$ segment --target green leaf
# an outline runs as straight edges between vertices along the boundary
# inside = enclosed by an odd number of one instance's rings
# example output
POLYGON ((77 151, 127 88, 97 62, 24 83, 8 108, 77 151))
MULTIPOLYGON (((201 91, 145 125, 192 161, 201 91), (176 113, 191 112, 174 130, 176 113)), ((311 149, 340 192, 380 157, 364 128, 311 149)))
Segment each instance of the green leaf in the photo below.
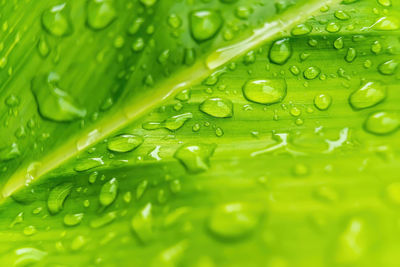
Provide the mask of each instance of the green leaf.
POLYGON ((399 165, 399 75, 397 63, 400 59, 399 27, 397 19, 400 9, 396 2, 370 0, 354 1, 126 1, 69 1, 67 5, 29 1, 22 3, 2 2, 1 19, 7 18, 9 29, 1 55, 10 50, 6 67, 20 70, 6 75, 0 72, 0 81, 4 81, 4 118, 6 131, 0 133, 4 144, 0 154, 3 166, 3 200, 0 206, 0 262, 4 264, 50 266, 90 265, 112 266, 398 266, 400 259, 398 255, 399 165), (43 115, 31 80, 55 72, 61 77, 57 83, 46 84, 36 92, 62 90, 68 97, 44 99, 54 108, 61 103, 87 110, 82 120, 65 109, 43 115), (60 114, 69 118, 65 122, 52 118, 60 114), (42 16, 54 20, 45 28, 42 16), (11 50, 13 38, 19 30, 18 41, 11 50))

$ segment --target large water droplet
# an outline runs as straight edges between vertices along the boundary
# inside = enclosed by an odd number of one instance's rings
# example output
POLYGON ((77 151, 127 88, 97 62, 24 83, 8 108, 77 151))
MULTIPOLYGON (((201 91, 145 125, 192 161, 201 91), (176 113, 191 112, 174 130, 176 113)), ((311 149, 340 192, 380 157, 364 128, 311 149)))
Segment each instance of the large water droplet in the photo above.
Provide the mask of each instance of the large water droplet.
POLYGON ((95 30, 99 30, 104 28, 111 24, 115 20, 117 13, 115 6, 114 0, 89 0, 87 7, 87 23, 89 27, 95 30))
POLYGON ((283 79, 265 80, 261 80, 255 79, 247 81, 243 87, 243 93, 246 99, 253 102, 263 104, 272 104, 280 102, 285 98, 287 90, 287 85, 285 80, 283 79))
POLYGON ((46 31, 53 35, 58 37, 65 36, 71 34, 73 30, 72 23, 70 18, 68 5, 64 2, 63 4, 57 5, 45 10, 42 14, 41 21, 42 21, 42 25, 46 31))
POLYGON ((329 108, 332 102, 332 97, 326 94, 321 94, 314 97, 314 105, 315 105, 317 109, 322 110, 320 111, 326 110, 329 108))
POLYGON ((383 101, 386 97, 387 91, 386 86, 380 83, 376 82, 368 82, 360 88, 355 91, 350 95, 349 100, 350 103, 353 108, 358 110, 367 108, 372 107, 378 104, 383 101))
POLYGON ((189 173, 198 173, 203 172, 209 169, 209 158, 213 155, 216 145, 214 144, 202 144, 192 145, 188 144, 182 146, 175 152, 174 157, 180 161, 184 165, 186 169, 189 173))
POLYGON ((107 148, 111 151, 120 153, 129 152, 135 149, 140 146, 143 142, 143 138, 141 136, 125 134, 123 135, 119 135, 114 137, 109 140, 107 144, 107 148))
POLYGON ((218 32, 222 26, 223 20, 219 12, 212 10, 202 10, 191 13, 190 18, 190 26, 192 35, 195 40, 199 42, 205 41, 210 39, 214 37, 218 32))
POLYGON ((131 222, 131 226, 133 230, 136 235, 143 243, 147 243, 153 239, 154 234, 153 223, 152 209, 152 205, 153 204, 149 203, 148 204, 138 211, 138 213, 132 218, 131 222))
POLYGON ((200 106, 200 110, 205 113, 211 116, 218 118, 225 118, 232 117, 233 115, 233 105, 231 101, 227 99, 219 98, 209 98, 201 103, 200 106))
POLYGON ((119 184, 117 179, 115 178, 113 178, 107 182, 102 186, 99 197, 99 200, 102 206, 108 206, 114 202, 117 196, 119 184))
POLYGON ((50 192, 49 196, 47 200, 47 204, 49 212, 54 215, 61 211, 63 207, 63 204, 65 200, 69 195, 73 186, 71 183, 64 183, 53 188, 50 192))
POLYGON ((234 239, 243 237, 247 235, 252 232, 258 223, 259 219, 258 214, 250 210, 245 204, 239 203, 231 203, 216 207, 209 218, 207 226, 211 233, 222 239, 234 239))
POLYGON ((282 65, 286 63, 291 56, 292 54, 292 48, 290 43, 290 39, 286 38, 273 42, 269 54, 270 61, 276 64, 282 65))
POLYGON ((400 119, 399 115, 393 112, 385 111, 380 111, 372 114, 368 117, 364 125, 365 130, 373 134, 380 135, 384 135, 392 133, 398 130, 400 126, 400 119))
POLYGON ((31 88, 36 100, 38 107, 40 115, 45 118, 50 120, 62 122, 66 122, 75 120, 83 118, 86 114, 86 110, 80 107, 74 99, 65 91, 59 88, 58 84, 60 77, 55 73, 53 72, 48 75, 43 75, 37 76, 32 80, 32 84, 31 88))

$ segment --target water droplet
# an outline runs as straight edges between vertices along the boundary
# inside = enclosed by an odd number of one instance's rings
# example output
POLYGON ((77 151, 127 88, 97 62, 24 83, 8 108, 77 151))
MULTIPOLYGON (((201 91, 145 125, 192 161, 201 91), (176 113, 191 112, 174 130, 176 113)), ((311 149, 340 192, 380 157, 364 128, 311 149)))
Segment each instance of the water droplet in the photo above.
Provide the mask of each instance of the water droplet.
POLYGON ((260 80, 254 79, 256 80, 251 80, 247 81, 243 87, 243 93, 246 99, 253 102, 263 104, 272 104, 280 102, 285 98, 287 89, 286 81, 284 79, 264 80, 260 80))
POLYGON ((40 56, 44 58, 46 58, 49 54, 51 49, 50 49, 49 45, 46 40, 44 36, 42 36, 39 40, 37 46, 38 51, 40 56))
POLYGON ((84 215, 83 213, 77 213, 75 214, 66 214, 64 217, 63 221, 66 226, 75 226, 81 223, 82 219, 83 219, 84 215))
POLYGON ((217 137, 222 137, 224 134, 224 132, 222 128, 218 127, 215 129, 215 133, 217 137))
POLYGON ((378 135, 384 135, 392 133, 398 130, 400 126, 400 117, 395 113, 387 111, 381 111, 373 113, 367 118, 367 119, 364 125, 365 130, 370 133, 378 135))
POLYGON ((400 28, 400 20, 394 17, 383 17, 379 19, 370 27, 376 30, 388 31, 392 31, 397 30, 400 28))
POLYGON ((257 225, 259 220, 259 217, 257 213, 251 210, 245 204, 239 203, 230 203, 223 205, 217 206, 212 212, 207 224, 209 231, 216 236, 220 238, 230 240, 245 237, 253 231, 257 225))
POLYGON ((391 0, 378 0, 378 3, 383 6, 386 7, 390 7, 392 4, 391 0))
POLYGON ((10 226, 10 228, 12 228, 16 225, 21 223, 25 220, 23 219, 24 217, 24 212, 21 212, 17 214, 17 215, 11 223, 10 226))
POLYGON ((299 24, 292 29, 291 34, 294 36, 300 36, 310 34, 313 29, 313 27, 309 24, 299 24))
POLYGON ((270 49, 269 56, 270 61, 276 64, 282 65, 286 63, 291 56, 292 54, 292 48, 290 43, 290 39, 286 38, 273 42, 273 44, 270 49))
POLYGON ((44 251, 35 248, 29 247, 23 247, 25 248, 20 248, 15 250, 14 253, 17 257, 16 261, 14 262, 14 266, 20 267, 27 266, 31 266, 42 261, 42 260, 48 253, 44 251))
POLYGON ((123 195, 123 199, 125 203, 130 203, 132 198, 132 193, 129 191, 127 192, 123 195))
POLYGON ((196 41, 201 42, 208 40, 214 37, 218 32, 222 26, 223 20, 219 12, 211 10, 202 10, 191 13, 190 18, 190 23, 191 33, 193 37, 196 41))
POLYGON ((348 48, 345 58, 346 61, 350 63, 354 61, 355 60, 357 56, 357 52, 356 49, 352 48, 348 48))
POLYGON ((334 42, 334 48, 335 48, 339 50, 343 48, 344 46, 344 44, 343 37, 341 37, 337 38, 334 42))
POLYGON ((330 22, 332 23, 328 23, 326 27, 326 31, 330 33, 336 33, 340 31, 341 27, 338 23, 334 22, 330 22))
POLYGON ((227 99, 219 98, 209 98, 201 103, 200 106, 200 110, 205 113, 211 116, 218 118, 225 118, 232 117, 233 115, 233 105, 231 101, 227 99))
POLYGON ((182 21, 179 17, 179 16, 175 14, 172 14, 168 16, 167 21, 170 27, 171 27, 175 29, 179 28, 181 26, 182 22, 182 21))
POLYGON ((145 21, 143 18, 139 17, 137 18, 136 18, 128 29, 128 33, 131 35, 132 35, 136 34, 139 30, 141 26, 145 21))
POLYGON ((65 183, 57 186, 53 188, 50 192, 47 200, 47 204, 49 212, 54 215, 55 214, 59 213, 63 208, 63 206, 64 202, 69 195, 70 195, 73 184, 69 183, 65 183))
POLYGON ((131 47, 134 52, 140 52, 144 49, 145 45, 144 39, 140 37, 136 39, 135 40, 132 45, 131 47))
POLYGON ((192 48, 185 48, 184 52, 184 56, 183 63, 188 66, 193 65, 196 59, 196 53, 194 49, 192 48))
POLYGON ((312 67, 307 68, 303 73, 304 78, 308 80, 312 80, 317 78, 320 75, 321 71, 318 67, 316 67, 312 66, 312 67))
POLYGON ((108 141, 107 147, 110 151, 122 153, 129 152, 135 149, 140 146, 143 142, 143 138, 140 136, 135 135, 123 134, 124 135, 119 135, 112 138, 108 141))
POLYGON ((55 36, 61 37, 66 36, 72 33, 73 29, 72 24, 69 13, 69 8, 67 4, 63 3, 64 4, 57 5, 45 10, 42 14, 41 21, 42 21, 42 25, 46 31, 55 36))
POLYGON ((86 240, 84 236, 80 235, 77 236, 73 239, 71 243, 71 247, 70 247, 72 251, 77 251, 83 248, 83 247, 86 243, 86 240))
POLYGON ((99 228, 109 224, 113 222, 117 217, 117 213, 114 211, 110 212, 109 212, 101 216, 90 221, 90 227, 95 228, 99 228))
POLYGON ((295 65, 294 65, 289 68, 291 69, 289 69, 292 74, 296 76, 300 74, 300 70, 299 67, 298 67, 295 65))
POLYGON ((349 14, 347 12, 340 10, 339 10, 334 13, 336 14, 334 14, 337 19, 342 20, 349 20, 351 18, 349 14))
POLYGON ((176 99, 182 101, 187 101, 189 100, 191 96, 191 92, 190 89, 184 89, 175 96, 176 99))
POLYGON ((379 41, 375 41, 371 46, 371 51, 375 54, 377 54, 381 53, 382 50, 382 46, 380 42, 379 41))
POLYGON ((213 154, 216 147, 216 144, 199 144, 195 145, 187 144, 182 146, 175 152, 174 157, 180 161, 184 166, 189 173, 198 173, 203 172, 209 169, 209 162, 210 158, 213 154))
POLYGON ((325 110, 327 110, 330 106, 332 102, 332 99, 330 95, 324 94, 320 94, 314 97, 314 104, 316 108, 322 111, 325 110))
POLYGON ((235 14, 237 18, 246 20, 247 19, 248 19, 251 14, 252 10, 253 9, 243 6, 238 6, 235 10, 235 14))
POLYGON ((399 63, 397 60, 390 60, 382 63, 378 66, 378 70, 381 74, 386 75, 392 75, 397 71, 399 63))
POLYGON ((100 158, 87 158, 89 159, 84 159, 79 161, 74 168, 75 171, 80 172, 86 171, 91 169, 95 168, 104 164, 103 160, 100 158))
POLYGON ((171 131, 175 131, 181 128, 186 122, 187 121, 193 117, 192 113, 186 113, 178 115, 169 118, 162 122, 147 122, 142 124, 143 129, 150 130, 154 130, 162 128, 165 128, 171 131))
POLYGON ((148 180, 142 180, 144 181, 140 182, 136 190, 136 198, 137 200, 141 199, 148 186, 148 180))
POLYGON ((86 110, 80 107, 74 99, 65 91, 59 88, 58 84, 60 77, 55 73, 53 72, 48 75, 37 76, 32 80, 32 84, 31 88, 38 106, 39 111, 40 115, 46 119, 61 122, 67 122, 72 121, 83 118, 86 114, 86 110))
POLYGON ((141 242, 146 243, 147 243, 152 240, 154 235, 152 209, 152 204, 148 203, 140 210, 135 214, 131 221, 131 226, 134 232, 141 242))
POLYGON ((89 0, 87 7, 87 23, 89 27, 95 30, 99 30, 103 29, 112 23, 115 19, 117 15, 117 12, 115 7, 114 0, 89 0))
POLYGON ((112 204, 115 200, 117 196, 119 183, 118 184, 118 180, 115 178, 113 178, 107 182, 102 186, 99 197, 99 200, 102 206, 108 206, 112 204))
POLYGON ((376 82, 368 82, 360 88, 355 91, 350 95, 349 100, 350 105, 355 109, 359 110, 367 108, 372 107, 380 103, 386 98, 387 90, 386 86, 380 83, 376 82))
POLYGON ((20 156, 21 154, 17 143, 13 143, 9 146, 0 148, 0 162, 4 161, 8 161, 16 158, 20 156))

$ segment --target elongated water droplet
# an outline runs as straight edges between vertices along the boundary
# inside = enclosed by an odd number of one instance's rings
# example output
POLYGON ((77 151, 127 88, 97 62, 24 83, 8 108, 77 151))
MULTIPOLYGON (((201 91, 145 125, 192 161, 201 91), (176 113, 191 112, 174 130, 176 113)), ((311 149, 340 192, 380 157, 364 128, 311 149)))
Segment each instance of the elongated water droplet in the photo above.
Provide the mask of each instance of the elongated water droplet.
POLYGON ((314 104, 316 108, 322 111, 328 109, 332 103, 332 97, 326 94, 321 94, 314 97, 314 104))
POLYGON ((187 121, 193 117, 192 113, 184 113, 186 114, 182 114, 171 117, 162 122, 147 122, 142 124, 143 129, 150 130, 154 130, 162 128, 165 128, 171 131, 175 131, 181 128, 186 122, 187 121))
POLYGON ((146 190, 148 186, 148 180, 143 180, 138 186, 136 190, 136 198, 137 200, 141 199, 141 198, 146 190))
POLYGON ((85 159, 81 160, 75 165, 74 170, 80 172, 86 171, 100 166, 104 164, 103 160, 100 158, 88 158, 90 159, 85 159))
POLYGON ((398 18, 394 17, 383 17, 379 19, 371 26, 371 27, 376 30, 388 31, 392 31, 397 30, 400 28, 400 22, 398 18))
POLYGON ((25 248, 20 248, 15 250, 14 253, 15 254, 17 258, 14 263, 14 266, 20 267, 27 266, 31 266, 42 261, 42 260, 48 253, 44 251, 35 248, 29 247, 23 247, 25 248))
POLYGON ((400 126, 400 118, 398 114, 393 112, 385 111, 380 111, 378 112, 372 113, 367 119, 364 125, 365 130, 370 133, 378 135, 384 135, 392 133, 398 130, 400 126))
POLYGON ((102 206, 108 206, 114 202, 117 196, 119 184, 117 179, 115 178, 113 178, 107 182, 102 186, 99 197, 99 200, 102 206))
POLYGON ((42 14, 41 21, 42 21, 42 25, 46 31, 55 36, 61 37, 66 36, 72 33, 73 29, 71 19, 70 20, 69 8, 67 4, 63 3, 64 4, 57 5, 45 10, 42 14))
POLYGON ((184 89, 175 96, 176 99, 182 101, 188 101, 190 99, 191 95, 191 91, 188 89, 184 89))
POLYGON ((289 38, 284 38, 273 43, 270 49, 269 56, 270 61, 276 64, 282 65, 286 63, 291 56, 292 54, 292 49, 289 38))
POLYGON ((78 251, 83 248, 87 241, 85 237, 81 235, 79 235, 74 238, 73 239, 70 247, 72 251, 78 251))
POLYGON ((191 33, 193 37, 196 41, 201 42, 208 40, 214 37, 218 32, 222 26, 223 20, 219 12, 212 10, 202 10, 191 13, 190 18, 190 23, 191 33))
POLYGON ((265 80, 261 80, 255 79, 247 81, 243 87, 243 93, 246 99, 253 102, 263 104, 272 104, 280 102, 284 99, 286 95, 287 89, 286 81, 283 79, 265 80))
POLYGON ((90 221, 90 227, 95 228, 99 228, 109 224, 113 222, 117 217, 117 213, 114 211, 110 212, 109 212, 101 216, 90 221))
POLYGON ((397 71, 399 63, 397 60, 390 60, 382 63, 378 66, 378 70, 381 74, 386 75, 392 75, 397 71))
POLYGON ((188 144, 182 146, 175 152, 174 157, 180 161, 184 166, 189 173, 198 173, 203 172, 209 169, 209 158, 213 155, 216 145, 214 144, 202 144, 192 145, 188 144))
POLYGON ((310 24, 299 24, 292 29, 291 34, 294 36, 300 36, 305 35, 310 34, 313 28, 310 24))
POLYGON ((6 147, 0 148, 0 162, 4 161, 8 161, 16 158, 20 156, 21 152, 20 151, 17 143, 12 143, 11 145, 6 147))
POLYGON ((258 214, 250 210, 245 204, 239 203, 231 203, 216 207, 213 212, 212 212, 207 225, 210 232, 220 238, 230 240, 244 237, 252 232, 255 228, 259 221, 258 214))
POLYGON ((143 142, 143 138, 141 136, 125 134, 123 135, 119 135, 112 138, 108 141, 107 147, 110 151, 123 153, 125 152, 129 152, 135 149, 140 146, 143 142))
POLYGON ((349 48, 347 51, 347 53, 345 57, 345 60, 350 63, 354 61, 355 60, 357 56, 357 52, 356 49, 352 48, 349 48))
POLYGON ((344 44, 343 37, 341 37, 337 38, 334 42, 334 47, 339 50, 343 48, 344 46, 344 44))
POLYGON ((66 198, 70 195, 73 184, 69 183, 64 183, 53 188, 50 192, 49 196, 47 200, 47 204, 49 212, 54 215, 61 211, 63 209, 63 205, 66 198))
POLYGON ((231 101, 227 99, 219 98, 209 98, 201 103, 200 106, 200 110, 205 113, 211 116, 218 118, 225 118, 232 117, 233 115, 233 105, 231 101))
POLYGON ((91 29, 98 30, 103 29, 109 25, 116 19, 117 13, 115 6, 114 0, 89 0, 87 7, 87 23, 91 29))
POLYGON ((154 234, 153 223, 152 208, 152 204, 148 203, 132 217, 131 224, 132 229, 141 242, 146 243, 147 243, 153 239, 154 234))
POLYGON ((376 82, 368 82, 360 88, 355 91, 351 94, 349 98, 349 102, 353 108, 358 110, 367 108, 372 107, 382 102, 386 98, 387 90, 386 86, 380 83, 376 82))
POLYGON ((66 214, 64 217, 63 221, 66 226, 75 226, 81 223, 82 219, 83 219, 84 215, 83 213, 77 213, 75 214, 66 214))
POLYGON ((50 48, 48 43, 44 36, 42 36, 39 40, 37 46, 38 51, 40 56, 44 58, 45 58, 49 55, 50 51, 50 48))
POLYGON ((38 106, 39 111, 40 115, 46 119, 62 122, 67 122, 72 121, 83 118, 86 114, 86 110, 80 107, 74 99, 65 91, 59 88, 58 84, 60 77, 55 73, 53 72, 48 75, 37 76, 32 80, 32 84, 31 88, 38 106))

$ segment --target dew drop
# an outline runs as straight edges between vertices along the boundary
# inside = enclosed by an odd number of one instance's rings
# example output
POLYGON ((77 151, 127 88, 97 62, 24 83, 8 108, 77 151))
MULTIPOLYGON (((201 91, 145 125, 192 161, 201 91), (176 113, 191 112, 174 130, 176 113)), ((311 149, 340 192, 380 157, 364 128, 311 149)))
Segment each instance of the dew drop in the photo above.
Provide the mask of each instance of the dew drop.
POLYGON ((307 68, 303 73, 304 78, 308 80, 312 80, 317 78, 320 75, 321 71, 318 67, 316 67, 312 66, 312 67, 307 68))
POLYGON ((85 159, 81 160, 75 165, 74 170, 78 172, 81 172, 89 170, 100 166, 104 164, 103 160, 100 158, 87 158, 89 159, 85 159))
POLYGON ((387 90, 386 86, 380 83, 376 82, 368 82, 360 88, 355 91, 350 95, 349 100, 350 105, 355 109, 358 110, 372 107, 382 102, 386 98, 387 90))
POLYGON ((227 99, 219 98, 209 98, 201 103, 199 109, 203 112, 211 116, 218 118, 225 118, 232 117, 233 115, 233 105, 231 101, 227 99))
POLYGON ((136 198, 137 200, 141 199, 148 186, 148 180, 143 180, 143 181, 139 183, 138 187, 136 189, 136 198))
POLYGON ((332 98, 330 95, 324 94, 320 94, 314 97, 314 104, 316 108, 322 111, 326 110, 330 107, 332 102, 332 98))
POLYGON ((285 98, 287 90, 287 85, 285 80, 283 79, 265 80, 261 80, 255 79, 247 81, 243 87, 243 93, 246 99, 253 102, 263 104, 267 104, 267 105, 276 103, 280 102, 285 98))
POLYGON ((214 37, 218 32, 222 26, 223 20, 219 12, 212 10, 199 10, 191 13, 190 18, 190 25, 191 33, 193 37, 196 41, 201 42, 208 40, 214 37))
POLYGON ((74 99, 65 91, 59 88, 58 84, 60 77, 55 73, 53 72, 48 75, 35 76, 32 81, 31 89, 35 97, 38 107, 40 114, 43 118, 59 122, 67 122, 72 121, 83 118, 86 114, 86 110, 80 107, 74 99))
POLYGON ((70 194, 73 186, 71 183, 64 183, 53 188, 50 192, 47 200, 47 204, 49 212, 54 215, 55 214, 59 213, 63 208, 63 204, 66 199, 70 194))
POLYGON ((292 29, 291 34, 294 36, 300 36, 305 35, 310 34, 313 28, 310 24, 299 24, 292 29))
POLYGON ((83 219, 84 215, 83 213, 77 213, 75 214, 66 214, 63 219, 64 225, 69 226, 75 226, 81 223, 82 219, 83 219))
POLYGON ((71 19, 70 20, 69 8, 67 4, 63 3, 64 4, 57 5, 45 10, 42 14, 41 21, 42 21, 42 25, 46 31, 55 36, 59 37, 66 36, 72 33, 73 29, 71 19))
POLYGON ((182 146, 175 152, 174 157, 180 161, 184 166, 189 173, 200 173, 208 170, 210 165, 209 161, 214 152, 216 148, 216 144, 199 144, 195 145, 187 144, 182 146))
POLYGON ((13 143, 9 146, 8 146, 0 148, 0 162, 12 160, 19 157, 21 154, 19 147, 17 143, 13 143))
POLYGON ((45 256, 47 256, 48 253, 44 251, 35 248, 29 247, 23 247, 25 248, 20 248, 15 250, 14 253, 17 257, 17 258, 14 263, 14 266, 20 267, 27 266, 31 266, 35 264, 36 263, 40 263, 45 256))
POLYGON ((400 20, 394 17, 383 17, 379 19, 371 26, 371 27, 376 30, 388 31, 392 31, 397 30, 400 28, 400 20))
POLYGON ((140 210, 134 215, 131 221, 131 225, 132 229, 141 242, 146 243, 147 243, 153 239, 154 235, 152 209, 152 204, 148 203, 140 210))
POLYGON ((392 1, 390 0, 378 0, 378 3, 383 6, 386 7, 390 7, 392 5, 392 1))
POLYGON ((108 141, 107 146, 107 147, 110 151, 122 153, 129 152, 135 149, 140 146, 143 142, 143 138, 141 136, 126 134, 122 134, 124 135, 119 135, 112 138, 108 141))
POLYGON ((398 130, 400 126, 400 119, 399 115, 393 112, 385 111, 380 111, 378 112, 372 113, 367 119, 365 122, 364 127, 367 132, 377 135, 384 135, 392 133, 398 130))
POLYGON ((113 178, 107 182, 102 186, 99 197, 100 204, 104 206, 108 206, 112 204, 115 200, 117 196, 119 184, 117 179, 115 178, 113 178))
POLYGON ((95 228, 99 228, 109 224, 113 222, 117 217, 117 213, 114 211, 106 213, 105 214, 90 221, 90 227, 95 228))
POLYGON ((378 67, 378 71, 383 75, 392 75, 397 71, 399 63, 397 60, 391 60, 384 62, 379 65, 378 67))
POLYGON ((116 19, 117 13, 114 2, 114 0, 89 0, 87 7, 87 23, 89 27, 95 30, 100 30, 105 28, 109 25, 116 19))
POLYGON ((273 43, 270 49, 269 56, 270 61, 276 64, 281 65, 285 64, 291 56, 292 54, 292 49, 289 38, 284 38, 273 43))
POLYGON ((357 56, 357 52, 356 49, 352 48, 348 48, 345 58, 346 61, 350 63, 354 61, 355 60, 357 56))

